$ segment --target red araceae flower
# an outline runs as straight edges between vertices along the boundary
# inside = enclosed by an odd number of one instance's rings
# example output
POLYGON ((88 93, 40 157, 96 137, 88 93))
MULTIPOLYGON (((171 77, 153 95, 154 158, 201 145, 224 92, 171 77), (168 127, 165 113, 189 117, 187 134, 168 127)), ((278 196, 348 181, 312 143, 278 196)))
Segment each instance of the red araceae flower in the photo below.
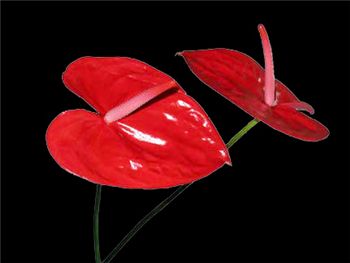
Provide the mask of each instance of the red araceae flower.
POLYGON ((53 158, 62 168, 71 173, 97 184, 129 188, 155 189, 171 187, 192 182, 208 175, 226 163, 230 164, 230 158, 224 143, 214 126, 205 112, 195 100, 188 96, 175 80, 154 68, 138 60, 123 57, 109 58, 83 57, 70 64, 63 75, 64 84, 74 93, 91 105, 99 113, 95 113, 81 109, 65 111, 58 115, 49 126, 46 135, 47 146, 53 158))
POLYGON ((317 121, 298 111, 303 109, 313 115, 314 109, 308 104, 299 100, 286 86, 279 81, 275 80, 272 53, 271 47, 267 33, 263 25, 259 25, 258 28, 262 41, 265 63, 265 70, 254 60, 247 55, 237 51, 222 48, 216 49, 180 52, 193 73, 203 82, 246 112, 255 118, 262 121, 271 127, 288 135, 306 141, 318 141, 326 138, 329 134, 328 129, 317 121))

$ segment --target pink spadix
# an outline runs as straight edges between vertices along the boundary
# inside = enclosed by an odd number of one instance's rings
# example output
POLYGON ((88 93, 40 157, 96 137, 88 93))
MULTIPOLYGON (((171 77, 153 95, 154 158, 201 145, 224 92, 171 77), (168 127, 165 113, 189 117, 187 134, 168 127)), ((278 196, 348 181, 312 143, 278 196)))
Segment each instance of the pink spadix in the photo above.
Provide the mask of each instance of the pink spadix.
MULTIPOLYGON (((261 39, 263 48, 265 67, 265 74, 264 95, 264 99, 266 104, 270 106, 275 106, 278 102, 278 98, 276 98, 276 89, 275 85, 276 85, 274 73, 274 67, 272 51, 271 45, 269 39, 267 32, 265 28, 262 24, 258 24, 258 29, 261 39)), ((297 110, 303 110, 309 112, 310 114, 314 114, 314 110, 312 106, 305 102, 293 102, 289 103, 282 103, 283 106, 291 107, 297 110)))
POLYGON ((140 107, 164 92, 172 88, 176 87, 176 82, 174 81, 169 81, 169 82, 153 87, 135 96, 123 103, 119 105, 118 105, 107 112, 104 117, 105 122, 108 124, 118 120, 128 115, 140 107))
POLYGON ((268 35, 265 28, 262 24, 259 24, 258 27, 262 43, 264 56, 265 64, 265 76, 264 95, 265 103, 270 106, 272 106, 276 103, 275 96, 275 83, 274 70, 273 59, 272 50, 268 36, 268 35))

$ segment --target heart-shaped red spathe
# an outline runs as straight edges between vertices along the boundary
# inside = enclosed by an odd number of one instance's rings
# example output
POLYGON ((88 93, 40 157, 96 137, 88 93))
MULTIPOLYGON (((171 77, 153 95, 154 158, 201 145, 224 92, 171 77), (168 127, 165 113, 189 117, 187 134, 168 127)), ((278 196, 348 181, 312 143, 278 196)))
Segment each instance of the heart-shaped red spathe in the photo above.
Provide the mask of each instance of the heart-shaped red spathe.
POLYGON ((264 93, 265 71, 257 62, 247 55, 237 51, 222 48, 214 49, 191 51, 184 51, 179 53, 185 60, 187 64, 192 71, 200 80, 252 116, 273 128, 295 138, 307 141, 317 141, 325 139, 329 134, 328 129, 320 123, 301 112, 298 110, 305 110, 312 114, 315 112, 309 104, 302 102, 283 84, 279 81, 275 79, 276 105, 270 106, 265 103, 264 93))
POLYGON ((98 184, 128 188, 152 189, 173 187, 198 180, 210 174, 226 163, 230 165, 230 158, 226 147, 216 129, 205 112, 195 100, 188 96, 184 91, 171 77, 140 61, 129 58, 104 58, 84 57, 70 64, 63 76, 64 83, 69 89, 89 103, 98 113, 90 112, 82 109, 65 111, 56 117, 49 126, 46 136, 48 149, 55 160, 62 168, 73 174, 98 184), (111 119, 106 118, 112 112, 111 119), (112 119, 117 116, 116 120, 112 119))

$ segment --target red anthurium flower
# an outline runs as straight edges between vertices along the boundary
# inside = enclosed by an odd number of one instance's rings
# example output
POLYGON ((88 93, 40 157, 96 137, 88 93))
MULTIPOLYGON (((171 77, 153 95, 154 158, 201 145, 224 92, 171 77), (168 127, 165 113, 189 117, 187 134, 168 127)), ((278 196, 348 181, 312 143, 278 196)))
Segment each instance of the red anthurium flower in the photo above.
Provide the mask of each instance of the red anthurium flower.
POLYGON ((254 60, 247 55, 237 51, 222 48, 218 49, 214 49, 193 51, 186 51, 179 53, 184 59, 194 74, 203 82, 246 112, 255 118, 262 121, 271 127, 288 135, 306 141, 318 141, 326 138, 329 134, 328 129, 317 121, 300 112, 301 109, 311 114, 314 114, 314 109, 308 104, 299 100, 284 84, 274 78, 274 73, 272 52, 267 33, 263 25, 259 25, 258 28, 262 41, 265 63, 265 70, 254 60))
POLYGON ((192 182, 208 175, 226 163, 230 164, 230 159, 226 147, 214 126, 205 112, 195 100, 188 96, 178 83, 167 75, 140 61, 125 57, 107 58, 85 57, 71 63, 63 75, 63 81, 70 90, 90 104, 98 113, 91 112, 83 109, 69 110, 58 115, 52 122, 47 130, 46 139, 48 148, 52 156, 61 167, 71 173, 98 184, 128 188, 154 189, 171 187, 192 182))

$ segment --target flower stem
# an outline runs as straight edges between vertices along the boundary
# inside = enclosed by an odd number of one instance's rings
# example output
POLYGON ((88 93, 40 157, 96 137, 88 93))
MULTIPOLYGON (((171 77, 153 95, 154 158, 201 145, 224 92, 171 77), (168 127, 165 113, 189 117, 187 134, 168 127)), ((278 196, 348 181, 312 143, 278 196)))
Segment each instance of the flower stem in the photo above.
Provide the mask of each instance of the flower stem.
POLYGON ((102 186, 100 185, 96 185, 96 189, 95 202, 93 220, 93 232, 94 242, 95 258, 95 262, 97 263, 101 263, 100 249, 99 244, 99 215, 101 196, 101 192, 102 186))
POLYGON ((136 224, 131 230, 118 244, 110 253, 103 262, 104 263, 108 263, 112 261, 113 259, 119 252, 128 242, 143 226, 157 214, 161 211, 175 199, 193 183, 185 185, 179 187, 169 196, 159 204, 153 209, 136 224))
MULTIPOLYGON (((154 208, 135 225, 124 237, 118 244, 102 262, 103 263, 110 263, 113 259, 120 251, 132 238, 144 225, 167 206, 174 200, 189 187, 192 183, 185 185, 179 187, 169 196, 154 208)), ((232 137, 226 145, 228 149, 231 147, 242 137, 252 128, 260 121, 258 120, 254 119, 251 121, 236 134, 232 137)), ((95 242, 95 249, 96 247, 96 240, 95 242)))
POLYGON ((252 128, 260 121, 256 119, 253 119, 237 133, 232 137, 226 145, 229 150, 241 137, 242 137, 252 128))

